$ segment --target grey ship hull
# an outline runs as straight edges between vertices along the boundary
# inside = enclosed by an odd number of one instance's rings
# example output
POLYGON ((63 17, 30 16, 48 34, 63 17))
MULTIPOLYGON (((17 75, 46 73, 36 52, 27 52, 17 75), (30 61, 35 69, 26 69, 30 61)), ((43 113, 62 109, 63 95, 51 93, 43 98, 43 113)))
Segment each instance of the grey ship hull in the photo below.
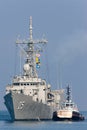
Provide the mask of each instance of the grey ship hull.
POLYGON ((6 95, 5 94, 4 100, 5 98, 5 104, 10 114, 12 120, 51 120, 53 115, 53 109, 51 105, 51 107, 46 104, 41 103, 43 102, 40 102, 36 101, 38 102, 33 101, 31 96, 28 96, 21 93, 20 94, 16 93, 12 93, 14 92, 10 93, 6 95))

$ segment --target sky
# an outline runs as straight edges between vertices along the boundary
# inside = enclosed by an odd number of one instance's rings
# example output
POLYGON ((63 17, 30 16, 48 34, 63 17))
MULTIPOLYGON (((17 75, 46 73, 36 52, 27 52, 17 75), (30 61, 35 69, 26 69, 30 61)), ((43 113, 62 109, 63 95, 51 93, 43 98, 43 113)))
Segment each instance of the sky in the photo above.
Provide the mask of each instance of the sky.
POLYGON ((25 39, 29 37, 29 17, 32 16, 33 22, 33 38, 35 39, 39 39, 43 37, 44 36, 48 41, 47 46, 43 48, 45 49, 43 53, 41 56, 42 60, 41 61, 41 67, 39 71, 41 77, 46 79, 51 85, 52 89, 56 89, 63 88, 65 89, 68 84, 71 86, 72 90, 72 96, 74 101, 78 106, 79 110, 87 110, 87 0, 0 0, 0 110, 6 110, 6 108, 4 104, 4 100, 3 98, 5 94, 5 89, 7 84, 11 83, 12 78, 16 72, 15 71, 16 51, 16 49, 15 42, 19 34, 21 38, 21 39, 25 39))

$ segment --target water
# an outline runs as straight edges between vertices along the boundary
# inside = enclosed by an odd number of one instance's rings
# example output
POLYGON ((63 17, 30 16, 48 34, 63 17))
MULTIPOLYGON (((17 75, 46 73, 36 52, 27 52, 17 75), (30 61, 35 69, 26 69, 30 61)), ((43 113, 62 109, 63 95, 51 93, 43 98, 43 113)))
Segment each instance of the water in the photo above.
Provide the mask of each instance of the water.
POLYGON ((86 119, 83 121, 77 122, 73 122, 67 121, 63 122, 47 121, 18 121, 12 122, 10 121, 10 117, 8 113, 9 112, 3 111, 1 111, 0 114, 0 130, 87 130, 87 112, 81 112, 85 117, 86 119))

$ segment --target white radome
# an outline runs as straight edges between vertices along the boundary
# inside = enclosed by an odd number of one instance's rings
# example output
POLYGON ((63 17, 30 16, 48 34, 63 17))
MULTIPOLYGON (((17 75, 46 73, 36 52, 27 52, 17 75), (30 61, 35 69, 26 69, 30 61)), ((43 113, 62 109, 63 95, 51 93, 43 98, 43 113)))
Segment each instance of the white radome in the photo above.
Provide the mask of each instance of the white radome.
POLYGON ((29 71, 30 67, 29 68, 29 64, 24 64, 24 68, 23 66, 24 71, 29 71))

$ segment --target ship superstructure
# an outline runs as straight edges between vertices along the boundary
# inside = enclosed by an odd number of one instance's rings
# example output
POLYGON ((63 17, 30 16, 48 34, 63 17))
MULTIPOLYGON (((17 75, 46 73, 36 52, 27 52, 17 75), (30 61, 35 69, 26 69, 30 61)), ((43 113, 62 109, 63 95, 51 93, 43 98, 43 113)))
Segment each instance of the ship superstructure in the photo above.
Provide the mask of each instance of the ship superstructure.
POLYGON ((36 47, 37 44, 41 44, 42 45, 47 44, 47 40, 45 39, 38 40, 34 40, 32 34, 32 18, 30 15, 29 37, 30 36, 27 40, 23 40, 17 39, 16 44, 18 45, 20 44, 21 47, 24 52, 25 54, 25 62, 23 68, 23 74, 21 75, 14 76, 13 81, 12 79, 12 84, 7 86, 6 89, 6 94, 4 98, 5 100, 5 104, 10 114, 12 120, 48 120, 52 119, 53 113, 59 107, 60 103, 63 99, 63 95, 64 91, 63 89, 59 90, 51 90, 51 85, 46 83, 46 81, 40 78, 39 77, 37 73, 36 68, 39 68, 40 66, 40 59, 39 61, 41 50, 42 52, 42 48, 40 48, 36 47), (21 46, 21 45, 27 46, 23 48, 22 47, 24 46, 21 46))

